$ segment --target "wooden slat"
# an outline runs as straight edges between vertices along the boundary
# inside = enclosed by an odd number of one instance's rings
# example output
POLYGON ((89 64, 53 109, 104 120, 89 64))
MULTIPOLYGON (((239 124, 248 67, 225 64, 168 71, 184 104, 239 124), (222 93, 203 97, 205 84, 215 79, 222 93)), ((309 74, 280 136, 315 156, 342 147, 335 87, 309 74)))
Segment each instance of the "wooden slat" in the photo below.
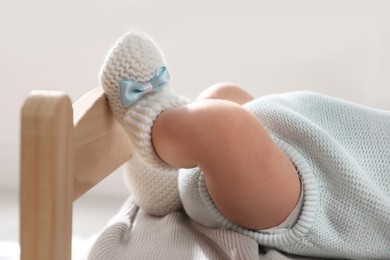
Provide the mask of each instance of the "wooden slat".
POLYGON ((127 135, 124 130, 115 119, 109 107, 107 99, 101 87, 92 90, 75 102, 73 106, 74 112, 74 151, 75 159, 74 182, 74 191, 73 198, 76 199, 93 187, 116 169, 126 161, 130 159, 132 152, 131 143, 127 135))
POLYGON ((71 258, 72 206, 73 201, 93 187, 126 161, 131 158, 132 150, 131 143, 124 130, 114 118, 109 108, 107 100, 101 88, 97 88, 92 90, 75 102, 72 108, 70 98, 61 92, 33 92, 27 99, 22 109, 21 150, 20 221, 21 260, 67 260, 71 258))
POLYGON ((21 151, 21 165, 20 212, 21 216, 20 227, 21 260, 63 260, 71 258, 72 207, 73 153, 73 121, 71 101, 66 95, 58 92, 34 92, 26 101, 22 110, 21 151))

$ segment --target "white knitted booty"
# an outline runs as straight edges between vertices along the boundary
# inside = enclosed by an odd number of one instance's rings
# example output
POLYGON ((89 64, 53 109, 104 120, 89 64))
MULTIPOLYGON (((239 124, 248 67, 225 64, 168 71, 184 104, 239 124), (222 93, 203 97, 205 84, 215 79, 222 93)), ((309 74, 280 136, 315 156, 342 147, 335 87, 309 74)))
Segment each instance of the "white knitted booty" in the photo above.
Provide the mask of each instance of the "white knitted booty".
POLYGON ((138 205, 150 214, 159 215, 164 215, 181 207, 177 184, 177 169, 170 166, 160 159, 153 148, 151 136, 153 124, 158 115, 167 109, 189 103, 186 98, 172 94, 168 85, 169 77, 166 70, 163 55, 152 39, 148 36, 142 33, 132 31, 122 36, 116 43, 107 56, 101 71, 101 83, 109 102, 111 108, 116 118, 125 128, 134 146, 134 154, 127 167, 126 179, 129 187, 138 205), (163 82, 162 90, 155 87, 155 82, 163 82))

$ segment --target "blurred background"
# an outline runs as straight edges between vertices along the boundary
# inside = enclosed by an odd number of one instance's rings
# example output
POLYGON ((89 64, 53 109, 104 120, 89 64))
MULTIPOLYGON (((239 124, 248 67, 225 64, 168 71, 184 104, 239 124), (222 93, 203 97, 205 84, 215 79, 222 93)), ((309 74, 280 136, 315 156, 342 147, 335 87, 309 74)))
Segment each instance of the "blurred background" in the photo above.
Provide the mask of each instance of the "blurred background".
MULTIPOLYGON (((90 89, 99 86, 98 74, 106 53, 119 36, 131 29, 141 30, 149 34, 158 42, 166 57, 168 67, 171 73, 172 85, 177 93, 193 98, 206 87, 220 81, 230 81, 241 85, 256 96, 303 89, 320 92, 381 109, 390 109, 390 1, 305 0, 242 1, 203 0, 191 1, 169 0, 77 0, 60 1, 38 0, 32 1, 0 0, 0 112, 0 153, 1 157, 0 180, 0 222, 8 222, 10 230, 6 232, 0 227, 0 239, 16 239, 17 235, 12 235, 16 226, 17 206, 17 194, 19 179, 19 146, 20 110, 26 96, 34 89, 59 90, 68 93, 74 101, 90 89), (5 220, 5 215, 12 216, 12 220, 5 220)), ((90 193, 90 197, 113 198, 122 201, 128 193, 119 170, 90 193)))

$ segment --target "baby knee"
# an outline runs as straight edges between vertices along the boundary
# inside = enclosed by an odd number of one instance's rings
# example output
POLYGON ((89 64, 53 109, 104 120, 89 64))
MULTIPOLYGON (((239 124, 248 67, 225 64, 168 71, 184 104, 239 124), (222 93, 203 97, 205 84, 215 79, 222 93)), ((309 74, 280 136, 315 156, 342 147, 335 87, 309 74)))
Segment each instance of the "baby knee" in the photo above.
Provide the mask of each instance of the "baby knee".
POLYGON ((213 85, 209 87, 205 90, 199 95, 198 99, 223 99, 223 97, 227 95, 226 94, 231 92, 234 91, 238 91, 236 90, 241 88, 240 87, 232 83, 225 82, 221 82, 213 85))
POLYGON ((223 83, 218 83, 208 88, 199 95, 198 99, 220 99, 232 101, 239 104, 243 104, 252 100, 253 98, 252 96, 239 86, 235 84, 226 82, 221 82, 223 83))

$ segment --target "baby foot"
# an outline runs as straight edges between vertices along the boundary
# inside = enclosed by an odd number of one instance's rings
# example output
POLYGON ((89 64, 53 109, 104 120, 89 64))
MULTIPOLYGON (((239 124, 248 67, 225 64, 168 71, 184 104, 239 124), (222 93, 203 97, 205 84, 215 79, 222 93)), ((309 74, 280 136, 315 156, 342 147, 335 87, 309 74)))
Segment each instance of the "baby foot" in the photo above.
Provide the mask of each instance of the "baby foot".
POLYGON ((161 160, 154 150, 151 136, 153 124, 158 115, 167 109, 187 104, 188 100, 183 97, 171 94, 169 83, 170 77, 161 51, 150 37, 142 33, 132 31, 121 37, 110 51, 101 70, 101 83, 108 99, 111 108, 116 118, 124 127, 133 144, 134 151, 132 159, 128 162, 126 176, 127 182, 136 203, 148 213, 156 215, 164 215, 180 208, 181 204, 177 184, 178 171, 161 160))
MULTIPOLYGON (((152 86, 151 81, 165 79, 164 92, 169 93, 169 74, 165 67, 165 61, 161 51, 153 40, 147 35, 140 32, 130 31, 119 38, 106 57, 105 61, 100 74, 102 86, 109 101, 112 110, 118 121, 122 123, 125 114, 129 106, 135 103, 128 91, 131 85, 143 88, 145 94, 152 90, 152 86)), ((137 89, 132 92, 136 93, 137 89)), ((142 88, 138 91, 141 92, 142 88)))

